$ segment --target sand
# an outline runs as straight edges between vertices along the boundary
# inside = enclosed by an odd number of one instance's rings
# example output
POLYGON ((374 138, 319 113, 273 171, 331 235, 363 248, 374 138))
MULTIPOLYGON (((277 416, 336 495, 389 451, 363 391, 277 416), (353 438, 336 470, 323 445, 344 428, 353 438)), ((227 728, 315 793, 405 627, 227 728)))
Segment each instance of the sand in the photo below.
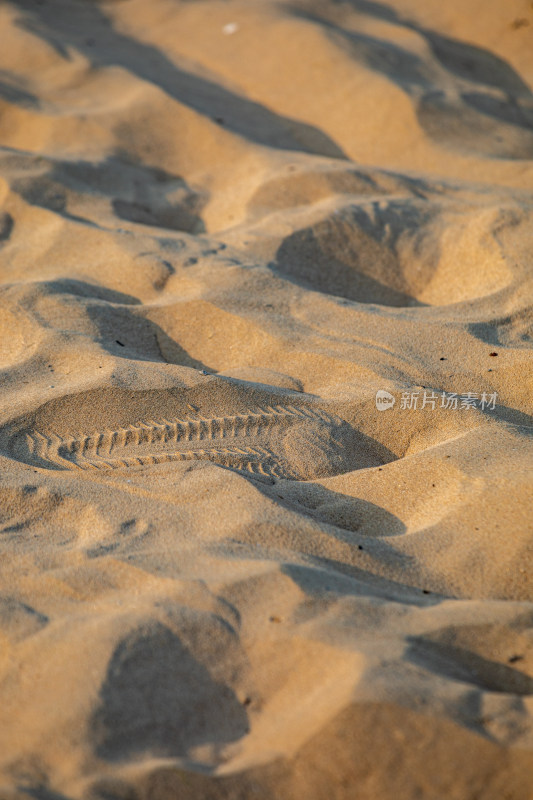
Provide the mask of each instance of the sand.
POLYGON ((532 366, 533 140, 533 4, 524 0, 287 0, 5 0, 0 10, 0 800, 531 800, 533 796, 532 366))

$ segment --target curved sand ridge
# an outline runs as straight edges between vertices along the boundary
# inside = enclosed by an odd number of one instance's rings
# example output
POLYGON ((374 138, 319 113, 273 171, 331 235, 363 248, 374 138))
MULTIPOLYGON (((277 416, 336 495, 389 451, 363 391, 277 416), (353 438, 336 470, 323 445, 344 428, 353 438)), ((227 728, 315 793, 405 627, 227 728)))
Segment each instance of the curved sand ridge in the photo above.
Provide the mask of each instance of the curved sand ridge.
POLYGON ((7 800, 530 800, 533 781, 533 581, 531 525, 533 162, 533 9, 529 0, 344 0, 6 0, 0 6, 0 797, 7 800), (442 408, 440 397, 477 394, 476 408, 442 408), (378 390, 392 393, 395 406, 376 408, 378 390), (480 408, 481 395, 495 396, 495 408, 480 408))

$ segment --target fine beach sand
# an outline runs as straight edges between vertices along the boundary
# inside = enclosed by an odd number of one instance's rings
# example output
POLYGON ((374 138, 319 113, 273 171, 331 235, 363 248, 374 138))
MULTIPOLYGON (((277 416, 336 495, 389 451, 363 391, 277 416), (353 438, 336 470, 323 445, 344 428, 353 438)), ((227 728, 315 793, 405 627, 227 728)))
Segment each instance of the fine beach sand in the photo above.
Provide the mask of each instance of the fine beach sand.
POLYGON ((531 800, 533 796, 532 360, 533 234, 533 2, 513 0, 4 0, 0 13, 0 800, 531 800), (391 394, 394 406, 377 409, 377 391, 391 394))

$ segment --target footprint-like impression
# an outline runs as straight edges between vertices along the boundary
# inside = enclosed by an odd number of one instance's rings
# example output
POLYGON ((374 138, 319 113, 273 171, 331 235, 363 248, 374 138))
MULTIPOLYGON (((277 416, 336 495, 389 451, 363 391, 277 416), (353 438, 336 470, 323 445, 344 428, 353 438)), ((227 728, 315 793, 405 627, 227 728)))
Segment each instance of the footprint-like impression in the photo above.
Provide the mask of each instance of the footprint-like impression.
MULTIPOLYGON (((83 419, 83 407, 91 409, 91 392, 85 394, 85 403, 79 394, 72 403, 70 425, 60 421, 68 417, 68 398, 46 404, 32 414, 14 421, 0 430, 0 447, 6 455, 32 465, 56 469, 87 470, 123 469, 171 462, 202 459, 259 476, 303 480, 335 474, 366 466, 374 466, 388 460, 377 445, 352 428, 347 422, 321 408, 309 404, 275 403, 265 402, 242 409, 213 411, 189 404, 190 414, 149 414, 154 408, 153 397, 131 398, 135 393, 125 393, 122 410, 106 409, 107 424, 92 428, 90 417, 83 419)), ((172 408, 172 392, 163 392, 154 406, 172 408)), ((98 405, 105 408, 104 398, 100 396, 98 405)), ((114 392, 115 405, 121 402, 114 392)))

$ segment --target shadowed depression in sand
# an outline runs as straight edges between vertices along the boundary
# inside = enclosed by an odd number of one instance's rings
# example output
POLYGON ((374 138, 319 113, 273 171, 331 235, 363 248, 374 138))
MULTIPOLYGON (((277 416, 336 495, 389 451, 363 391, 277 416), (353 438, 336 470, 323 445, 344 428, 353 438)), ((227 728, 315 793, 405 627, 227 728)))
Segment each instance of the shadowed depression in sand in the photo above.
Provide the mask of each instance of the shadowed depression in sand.
POLYGON ((0 16, 0 800, 530 800, 533 783, 533 585, 532 581, 533 5, 524 0, 4 0, 0 16))

